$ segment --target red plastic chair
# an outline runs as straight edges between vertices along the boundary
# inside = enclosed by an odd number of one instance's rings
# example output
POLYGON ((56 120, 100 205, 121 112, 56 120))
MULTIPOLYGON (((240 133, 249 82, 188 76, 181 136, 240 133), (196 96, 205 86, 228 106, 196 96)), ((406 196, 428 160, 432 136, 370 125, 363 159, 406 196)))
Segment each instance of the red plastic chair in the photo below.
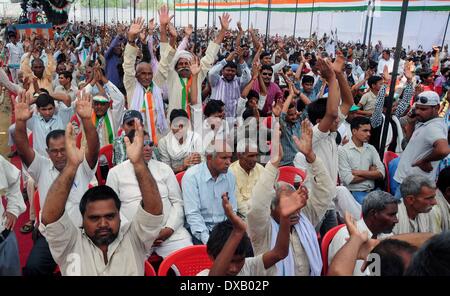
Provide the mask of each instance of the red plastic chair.
POLYGON ((322 275, 326 275, 328 270, 328 253, 329 245, 338 231, 343 227, 345 226, 345 224, 341 224, 334 227, 327 232, 324 236, 321 243, 321 250, 322 260, 323 264, 322 275))
POLYGON ((32 147, 33 147, 33 135, 31 132, 28 137, 29 146, 32 147))
POLYGON ((175 266, 179 272, 180 276, 196 276, 199 272, 212 266, 212 262, 207 253, 206 249, 206 245, 195 245, 186 247, 174 252, 165 258, 161 264, 158 271, 158 276, 166 276, 168 272, 172 265, 176 265, 175 266))
POLYGON ((180 172, 176 174, 176 178, 180 187, 181 190, 182 188, 182 179, 186 171, 181 171, 183 172, 180 172))
POLYGON ((398 154, 395 153, 390 151, 386 151, 384 154, 383 162, 385 167, 386 177, 385 175, 386 185, 386 190, 391 193, 390 186, 390 180, 389 163, 394 159, 399 157, 398 154))
POLYGON ((33 205, 35 213, 35 216, 38 220, 39 218, 40 208, 40 204, 39 193, 37 189, 36 190, 33 197, 33 201, 34 205, 33 205))
MULTIPOLYGON (((111 144, 109 144, 102 147, 99 152, 99 160, 101 156, 101 155, 105 155, 107 159, 109 168, 110 170, 113 166, 112 160, 113 152, 113 145, 111 144)), ((98 185, 105 185, 107 180, 103 179, 101 172, 100 165, 98 165, 96 174, 98 182, 98 185)))
POLYGON ((151 264, 147 261, 145 261, 144 266, 145 267, 144 271, 144 275, 147 276, 157 276, 156 272, 151 264))
POLYGON ((279 168, 279 176, 278 181, 283 181, 288 183, 292 185, 294 185, 295 181, 295 178, 298 174, 301 178, 303 183, 306 177, 306 172, 298 168, 291 166, 284 166, 279 168))

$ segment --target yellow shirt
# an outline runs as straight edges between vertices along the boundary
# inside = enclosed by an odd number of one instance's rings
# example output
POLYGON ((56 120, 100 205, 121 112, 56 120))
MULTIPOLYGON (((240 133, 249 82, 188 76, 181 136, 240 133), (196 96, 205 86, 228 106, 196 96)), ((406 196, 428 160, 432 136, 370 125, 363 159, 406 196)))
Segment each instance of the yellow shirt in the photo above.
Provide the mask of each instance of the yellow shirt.
POLYGON ((238 213, 242 214, 245 218, 249 210, 249 201, 254 187, 259 178, 262 171, 265 168, 257 162, 256 166, 250 171, 250 175, 241 167, 238 160, 230 165, 230 169, 234 175, 236 180, 236 196, 238 209, 238 213))

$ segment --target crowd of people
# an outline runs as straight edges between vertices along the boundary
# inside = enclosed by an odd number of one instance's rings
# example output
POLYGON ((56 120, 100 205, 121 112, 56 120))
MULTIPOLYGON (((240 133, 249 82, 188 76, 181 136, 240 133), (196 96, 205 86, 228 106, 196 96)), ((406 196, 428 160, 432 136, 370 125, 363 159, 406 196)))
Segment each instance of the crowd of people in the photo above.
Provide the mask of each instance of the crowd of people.
POLYGON ((5 100, 11 100, 14 123, 9 129, 10 158, 19 157, 23 165, 21 171, 0 155, 0 189, 5 190, 6 206, 0 205, 0 275, 51 275, 58 266, 62 275, 144 275, 144 263, 151 255, 165 258, 176 251, 192 245, 205 245, 213 264, 198 275, 271 275, 275 276, 366 275, 450 275, 450 148, 449 144, 450 60, 447 46, 423 50, 401 51, 398 69, 394 69, 394 48, 384 47, 380 40, 375 46, 339 41, 333 33, 306 39, 275 35, 266 38, 253 28, 231 27, 231 18, 226 12, 219 17, 220 27, 194 30, 192 26, 175 28, 167 6, 159 9, 159 23, 138 18, 129 24, 118 23, 101 26, 82 22, 70 23, 66 29, 57 28, 51 41, 40 35, 21 36, 12 24, 2 31, 0 82, 5 100), (17 239, 13 231, 18 217, 28 210, 30 219, 19 230, 33 235, 33 247, 24 266, 20 264, 17 239), (330 244, 327 254, 323 254, 319 244, 327 232, 339 228, 330 244), (370 269, 367 259, 372 253, 381 258, 381 267, 370 269), (288 182, 282 177, 286 168, 297 171, 296 178, 288 182))

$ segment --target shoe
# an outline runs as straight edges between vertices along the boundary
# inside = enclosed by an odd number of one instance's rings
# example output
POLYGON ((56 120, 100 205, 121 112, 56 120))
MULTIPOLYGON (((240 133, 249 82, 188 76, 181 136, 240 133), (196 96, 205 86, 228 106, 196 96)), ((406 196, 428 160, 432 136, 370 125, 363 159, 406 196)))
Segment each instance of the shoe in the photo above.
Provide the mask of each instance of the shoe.
POLYGON ((16 156, 18 156, 18 154, 17 150, 13 150, 15 151, 11 151, 7 156, 8 158, 12 158, 16 156))
POLYGON ((25 234, 28 233, 32 232, 34 229, 34 221, 29 221, 23 225, 20 229, 20 232, 25 234))

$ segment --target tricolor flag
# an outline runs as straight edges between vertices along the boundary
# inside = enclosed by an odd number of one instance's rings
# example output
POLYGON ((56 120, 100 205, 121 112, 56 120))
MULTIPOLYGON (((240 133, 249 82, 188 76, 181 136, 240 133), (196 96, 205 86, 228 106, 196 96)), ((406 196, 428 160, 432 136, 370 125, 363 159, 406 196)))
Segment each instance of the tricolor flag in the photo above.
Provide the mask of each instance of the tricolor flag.
POLYGON ((46 23, 48 24, 18 24, 14 26, 17 32, 21 39, 24 35, 28 37, 32 37, 33 31, 37 35, 41 36, 49 40, 53 39, 54 34, 53 31, 53 27, 51 23, 46 23))

